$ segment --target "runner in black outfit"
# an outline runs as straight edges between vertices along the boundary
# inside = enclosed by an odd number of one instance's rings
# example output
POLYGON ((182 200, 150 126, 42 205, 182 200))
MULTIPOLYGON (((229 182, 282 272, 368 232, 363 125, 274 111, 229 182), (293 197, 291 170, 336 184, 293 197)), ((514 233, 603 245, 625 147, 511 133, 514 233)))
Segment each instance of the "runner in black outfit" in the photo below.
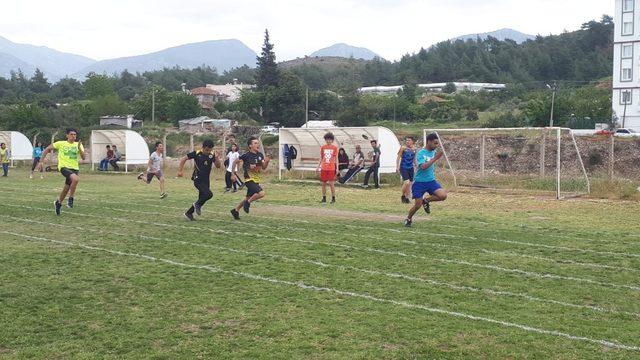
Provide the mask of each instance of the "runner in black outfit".
POLYGON ((183 214, 187 219, 193 221, 195 220, 193 214, 201 215, 201 209, 204 204, 214 196, 210 188, 210 174, 214 163, 217 169, 221 167, 221 163, 219 154, 213 152, 214 144, 212 140, 205 140, 202 145, 202 149, 198 151, 194 151, 181 158, 177 175, 178 177, 182 177, 185 163, 189 160, 193 160, 195 166, 192 178, 194 185, 199 191, 198 200, 183 214))

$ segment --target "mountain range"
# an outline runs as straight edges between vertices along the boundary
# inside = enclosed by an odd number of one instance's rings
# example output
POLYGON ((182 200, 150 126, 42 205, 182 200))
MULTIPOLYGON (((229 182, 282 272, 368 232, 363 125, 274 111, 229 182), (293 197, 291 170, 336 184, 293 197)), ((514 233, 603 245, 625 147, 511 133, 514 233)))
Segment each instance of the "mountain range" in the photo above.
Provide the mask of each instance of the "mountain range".
POLYGON ((505 28, 499 30, 483 33, 470 34, 461 36, 451 39, 451 41, 460 40, 466 41, 467 40, 475 40, 478 38, 485 40, 488 37, 493 37, 501 41, 508 40, 506 39, 512 40, 519 44, 536 38, 536 36, 523 33, 512 29, 505 28))
MULTIPOLYGON (((10 72, 20 70, 29 78, 38 67, 52 83, 66 76, 81 79, 91 72, 111 75, 127 70, 133 73, 157 70, 178 66, 182 68, 193 68, 203 65, 207 65, 217 69, 220 73, 233 68, 247 65, 251 67, 255 66, 257 54, 243 43, 237 39, 214 40, 182 45, 147 54, 98 61, 83 56, 59 51, 43 46, 15 43, 0 36, 0 77, 10 78, 10 72)), ((311 53, 311 58, 348 58, 368 60, 381 56, 366 48, 338 43, 311 53)), ((519 43, 536 37, 510 29, 501 29, 494 32, 464 35, 450 40, 463 40, 481 38, 492 36, 500 40, 511 39, 519 43)))

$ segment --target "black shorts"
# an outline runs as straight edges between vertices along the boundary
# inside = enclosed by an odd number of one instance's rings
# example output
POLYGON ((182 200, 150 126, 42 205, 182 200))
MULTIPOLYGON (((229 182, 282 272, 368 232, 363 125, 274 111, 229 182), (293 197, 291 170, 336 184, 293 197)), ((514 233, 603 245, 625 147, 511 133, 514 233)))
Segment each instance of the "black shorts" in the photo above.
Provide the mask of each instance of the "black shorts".
POLYGON ((403 181, 409 181, 413 182, 414 178, 414 170, 413 168, 407 169, 402 168, 401 170, 400 168, 400 173, 403 181))
POLYGON ((247 192, 246 197, 250 197, 254 195, 255 194, 259 193, 263 190, 258 183, 256 183, 253 181, 248 181, 244 183, 247 190, 247 192))
POLYGON ((153 179, 155 176, 159 181, 163 175, 161 170, 159 170, 155 173, 147 173, 147 183, 150 183, 153 179))
POLYGON ((66 179, 65 184, 67 185, 71 185, 71 175, 73 174, 78 175, 79 171, 79 170, 72 169, 66 168, 62 168, 61 167, 60 172, 66 179))

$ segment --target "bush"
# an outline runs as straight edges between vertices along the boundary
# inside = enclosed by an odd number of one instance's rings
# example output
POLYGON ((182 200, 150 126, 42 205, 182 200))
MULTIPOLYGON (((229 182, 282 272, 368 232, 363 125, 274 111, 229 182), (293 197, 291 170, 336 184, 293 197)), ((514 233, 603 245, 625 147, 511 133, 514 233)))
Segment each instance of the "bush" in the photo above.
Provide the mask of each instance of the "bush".
POLYGON ((489 117, 483 126, 486 127, 491 128, 514 127, 518 127, 525 126, 525 122, 521 116, 517 116, 512 113, 504 113, 489 117))

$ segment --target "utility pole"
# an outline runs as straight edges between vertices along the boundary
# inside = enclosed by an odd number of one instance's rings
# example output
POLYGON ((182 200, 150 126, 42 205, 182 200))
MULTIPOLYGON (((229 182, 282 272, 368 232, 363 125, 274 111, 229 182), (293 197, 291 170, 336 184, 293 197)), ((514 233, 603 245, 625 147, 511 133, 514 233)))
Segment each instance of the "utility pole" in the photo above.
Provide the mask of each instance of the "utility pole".
POLYGON ((153 87, 152 92, 152 123, 155 123, 155 90, 153 87))
POLYGON ((547 86, 551 91, 552 89, 552 100, 550 118, 550 127, 553 127, 554 125, 554 112, 555 98, 557 89, 557 85, 555 81, 553 84, 553 86, 551 86, 547 84, 547 86))
POLYGON ((309 89, 307 86, 306 90, 306 94, 305 111, 305 127, 308 128, 308 124, 309 118, 308 120, 309 108, 309 89))

